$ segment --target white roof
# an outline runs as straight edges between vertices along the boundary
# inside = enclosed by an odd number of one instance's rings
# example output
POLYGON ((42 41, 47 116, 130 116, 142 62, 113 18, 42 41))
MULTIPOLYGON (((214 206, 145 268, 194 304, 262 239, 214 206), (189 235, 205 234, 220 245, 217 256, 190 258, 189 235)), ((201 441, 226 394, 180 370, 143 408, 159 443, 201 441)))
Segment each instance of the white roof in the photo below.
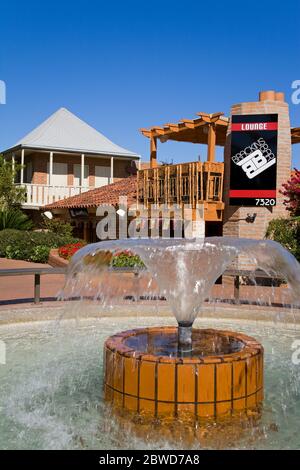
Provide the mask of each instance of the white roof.
POLYGON ((138 157, 140 156, 123 148, 115 144, 99 132, 76 116, 65 108, 61 108, 53 114, 41 124, 15 144, 12 148, 19 147, 67 151, 72 151, 84 153, 91 153, 109 155, 114 155, 127 157, 138 157))

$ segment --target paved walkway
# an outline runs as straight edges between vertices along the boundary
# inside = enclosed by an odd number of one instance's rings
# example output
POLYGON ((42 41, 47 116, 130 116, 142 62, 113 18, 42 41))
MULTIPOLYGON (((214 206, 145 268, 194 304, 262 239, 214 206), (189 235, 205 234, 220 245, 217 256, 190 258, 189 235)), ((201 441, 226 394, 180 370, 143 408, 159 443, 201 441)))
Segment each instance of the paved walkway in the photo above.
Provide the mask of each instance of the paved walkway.
MULTIPOLYGON (((34 299, 34 275, 22 275, 20 276, 0 276, 0 305, 21 303, 31 303, 34 299)), ((41 300, 56 300, 57 294, 64 284, 64 275, 41 275, 41 300)), ((13 260, 0 258, 0 269, 12 269, 25 268, 40 267, 44 268, 52 266, 45 264, 28 262, 19 260, 13 260)))
MULTIPOLYGON (((0 306, 21 305, 33 303, 34 289, 34 275, 21 275, 15 276, 0 277, 0 306)), ((240 298, 251 302, 281 304, 290 302, 288 291, 285 287, 279 288, 275 288, 256 286, 240 286, 240 298)), ((101 289, 105 290, 106 285, 109 289, 109 294, 114 300, 121 304, 127 303, 124 300, 124 293, 135 296, 137 292, 137 279, 131 274, 115 274, 109 274, 110 278, 108 283, 103 280, 104 284, 101 289)), ((64 275, 57 274, 41 276, 41 299, 43 302, 56 300, 56 296, 64 285, 64 275)), ((30 267, 51 267, 48 265, 16 260, 11 260, 0 258, 0 269, 6 269, 30 267)), ((220 299, 233 299, 233 286, 223 285, 215 285, 212 292, 212 297, 220 299)), ((146 295, 149 290, 149 277, 144 275, 138 282, 139 286, 138 290, 141 295, 146 295)), ((151 305, 152 300, 144 300, 144 302, 151 305)), ((95 285, 100 281, 95 278, 95 285)), ((155 294, 156 289, 154 288, 151 294, 155 294)))

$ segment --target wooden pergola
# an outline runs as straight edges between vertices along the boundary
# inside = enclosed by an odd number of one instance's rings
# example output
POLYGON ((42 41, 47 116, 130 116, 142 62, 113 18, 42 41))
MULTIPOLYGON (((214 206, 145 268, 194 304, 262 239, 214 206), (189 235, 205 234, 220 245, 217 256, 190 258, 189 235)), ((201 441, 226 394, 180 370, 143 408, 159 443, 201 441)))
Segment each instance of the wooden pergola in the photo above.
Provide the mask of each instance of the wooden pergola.
POLYGON ((215 160, 215 149, 216 145, 221 146, 225 145, 227 129, 230 120, 220 112, 209 114, 202 112, 196 113, 199 117, 195 119, 183 119, 176 123, 168 123, 163 126, 156 126, 148 129, 144 128, 140 129, 141 133, 146 137, 150 139, 150 162, 151 168, 157 167, 157 138, 162 142, 165 142, 169 140, 202 144, 207 144, 207 161, 212 162, 215 160))
POLYGON ((300 127, 296 128, 292 128, 291 131, 292 144, 295 144, 300 143, 300 127))
POLYGON ((138 171, 138 202, 149 208, 152 204, 172 206, 174 203, 183 207, 188 203, 194 210, 200 202, 204 207, 204 220, 209 221, 221 221, 224 207, 224 203, 222 199, 223 187, 224 163, 215 161, 215 154, 216 146, 225 146, 226 137, 229 121, 221 112, 210 114, 201 112, 196 119, 183 119, 176 123, 169 123, 162 126, 156 126, 149 129, 141 129, 142 134, 150 139, 150 168, 138 171), (157 158, 157 146, 158 140, 163 143, 169 140, 207 145, 207 162, 194 162, 169 165, 158 165, 157 158))
MULTIPOLYGON (((220 112, 209 114, 203 112, 199 112, 196 119, 182 119, 177 123, 168 123, 162 126, 156 126, 149 128, 144 128, 140 129, 141 133, 146 137, 150 139, 150 164, 152 169, 157 166, 157 138, 163 143, 169 140, 202 144, 207 144, 207 161, 215 161, 215 146, 225 146, 227 130, 229 123, 229 119, 220 112)), ((291 138, 292 144, 300 143, 300 128, 291 128, 291 138)))

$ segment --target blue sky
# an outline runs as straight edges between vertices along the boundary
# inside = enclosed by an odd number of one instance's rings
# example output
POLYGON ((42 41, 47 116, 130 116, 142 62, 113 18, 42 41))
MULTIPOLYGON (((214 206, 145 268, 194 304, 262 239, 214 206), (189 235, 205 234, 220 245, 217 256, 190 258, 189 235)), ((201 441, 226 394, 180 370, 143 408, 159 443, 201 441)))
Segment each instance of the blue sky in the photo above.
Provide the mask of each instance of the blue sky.
MULTIPOLYGON (((29 0, 25 2, 7 1, 1 3, 0 80, 5 80, 7 87, 7 105, 0 105, 0 149, 10 146, 61 106, 66 107, 118 144, 141 154, 144 160, 149 159, 149 141, 139 133, 138 128, 173 122, 183 118, 191 118, 199 111, 212 112, 223 111, 227 116, 233 103, 256 100, 259 90, 272 89, 285 92, 291 107, 291 125, 300 126, 300 106, 291 104, 291 82, 300 78, 299 1, 279 2, 269 1, 191 2, 154 0, 150 2, 132 1, 58 1, 44 2, 29 0)), ((205 149, 193 144, 168 143, 159 145, 159 160, 187 161, 196 159, 199 154, 205 159, 205 149)), ((300 166, 300 145, 294 147, 294 165, 300 166)))

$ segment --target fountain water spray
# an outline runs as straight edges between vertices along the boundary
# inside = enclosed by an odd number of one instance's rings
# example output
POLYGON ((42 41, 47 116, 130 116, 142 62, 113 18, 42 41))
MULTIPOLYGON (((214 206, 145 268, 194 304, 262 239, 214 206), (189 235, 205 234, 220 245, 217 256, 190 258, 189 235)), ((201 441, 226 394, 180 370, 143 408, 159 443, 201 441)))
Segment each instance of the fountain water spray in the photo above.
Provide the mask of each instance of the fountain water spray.
POLYGON ((300 266, 296 259, 279 244, 273 241, 213 237, 202 240, 164 239, 133 239, 101 242, 84 247, 75 254, 70 263, 67 286, 78 273, 97 273, 108 270, 113 254, 125 249, 139 255, 166 298, 178 323, 178 328, 151 328, 123 332, 109 338, 105 345, 105 363, 106 367, 105 390, 107 399, 129 410, 146 412, 157 417, 163 414, 178 416, 181 409, 197 416, 215 416, 256 407, 263 401, 263 348, 255 339, 235 333, 215 330, 193 330, 193 324, 213 285, 237 257, 244 256, 250 259, 255 269, 261 269, 271 275, 278 274, 288 281, 296 304, 300 299, 300 266))
POLYGON ((238 239, 227 237, 212 237, 205 239, 186 240, 182 239, 157 240, 149 239, 131 239, 112 241, 107 241, 91 244, 79 250, 72 258, 68 272, 67 285, 71 284, 74 274, 93 271, 97 273, 107 270, 113 254, 122 250, 130 250, 130 252, 138 254, 156 281, 162 293, 166 296, 179 327, 179 341, 185 350, 190 341, 192 324, 201 311, 202 305, 216 281, 239 255, 243 255, 248 257, 255 268, 263 270, 270 275, 274 274, 280 275, 287 280, 292 290, 293 298, 296 304, 300 299, 300 266, 297 260, 285 249, 279 243, 269 240, 238 239))

